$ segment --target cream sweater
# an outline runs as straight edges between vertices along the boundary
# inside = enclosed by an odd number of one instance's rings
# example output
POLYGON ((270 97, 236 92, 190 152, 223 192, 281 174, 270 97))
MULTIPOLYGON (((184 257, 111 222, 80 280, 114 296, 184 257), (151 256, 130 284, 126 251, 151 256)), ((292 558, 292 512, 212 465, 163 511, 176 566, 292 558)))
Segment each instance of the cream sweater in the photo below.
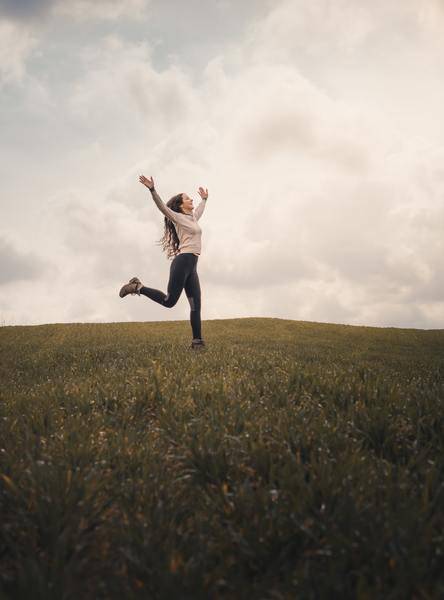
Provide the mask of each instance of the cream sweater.
POLYGON ((172 210, 164 204, 154 187, 151 192, 154 201, 161 212, 169 219, 173 222, 179 239, 179 254, 186 253, 192 253, 199 256, 201 252, 201 238, 202 230, 197 222, 203 214, 206 204, 206 199, 203 199, 192 214, 179 213, 172 210))

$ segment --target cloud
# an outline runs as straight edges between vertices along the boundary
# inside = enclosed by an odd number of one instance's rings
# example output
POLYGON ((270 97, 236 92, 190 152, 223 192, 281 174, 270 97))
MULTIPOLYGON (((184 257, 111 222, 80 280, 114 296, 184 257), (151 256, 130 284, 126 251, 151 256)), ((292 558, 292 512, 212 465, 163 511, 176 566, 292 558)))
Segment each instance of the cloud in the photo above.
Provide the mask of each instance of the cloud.
POLYGON ((364 173, 371 167, 372 151, 369 141, 375 138, 370 121, 366 123, 362 114, 351 109, 340 102, 334 100, 291 67, 284 65, 254 65, 244 71, 241 92, 246 101, 237 110, 233 119, 237 135, 236 146, 243 159, 264 162, 271 157, 292 155, 298 160, 316 160, 320 164, 334 166, 349 172, 364 173), (247 87, 251 90, 262 88, 261 94, 255 95, 248 91, 247 87))
MULTIPOLYGON (((118 298, 118 288, 136 274, 148 285, 166 290, 169 263, 155 242, 162 236, 163 218, 137 180, 139 173, 153 175, 163 200, 182 190, 197 198, 197 186, 207 186, 210 194, 203 220, 203 250, 198 267, 203 289, 203 319, 252 315, 373 325, 442 326, 444 281, 441 272, 444 176, 439 114, 444 87, 434 71, 442 44, 424 14, 422 18, 409 1, 401 8, 393 2, 361 5, 346 0, 336 3, 283 2, 269 5, 268 14, 257 17, 238 39, 226 42, 218 56, 203 56, 207 66, 201 70, 182 59, 161 68, 154 66, 154 41, 124 38, 121 30, 101 29, 77 48, 78 61, 63 81, 43 76, 54 108, 52 120, 32 120, 34 140, 40 131, 49 142, 35 159, 33 191, 42 171, 50 182, 36 190, 26 202, 46 210, 35 210, 45 243, 45 254, 53 256, 58 268, 56 291, 49 306, 41 299, 31 314, 39 320, 131 320, 188 318, 189 308, 185 299, 171 312, 143 298, 118 298), (432 32, 433 44, 423 32, 432 32)), ((199 48, 206 51, 210 43, 208 34, 199 48)), ((47 280, 43 271, 39 277, 43 290, 47 280)), ((189 46, 176 54, 188 57, 189 46)), ((29 310, 24 299, 21 314, 29 310)))
POLYGON ((14 20, 23 20, 25 21, 38 18, 48 13, 55 0, 2 0, 0 6, 0 18, 2 17, 14 20))
POLYGON ((106 36, 96 46, 85 48, 83 53, 86 75, 73 85, 72 93, 67 100, 67 107, 74 118, 91 123, 105 133, 110 118, 114 119, 113 127, 109 129, 122 135, 128 130, 128 118, 137 131, 146 131, 151 138, 158 136, 169 128, 174 128, 186 119, 190 110, 196 110, 196 94, 187 75, 173 65, 159 74, 150 63, 151 48, 145 43, 134 44, 126 42, 115 36, 106 36), (119 117, 124 113, 126 120, 119 117))
POLYGON ((12 22, 4 21, 0 20, 0 86, 7 84, 21 84, 26 76, 26 62, 33 50, 38 45, 38 39, 29 27, 23 27, 12 22))
POLYGON ((306 69, 317 78, 320 70, 351 67, 365 60, 365 67, 370 67, 374 61, 386 60, 387 64, 402 53, 409 45, 424 42, 428 34, 439 34, 444 21, 444 11, 441 0, 425 0, 419 3, 415 0, 406 0, 401 4, 396 0, 375 0, 371 3, 358 3, 351 0, 336 0, 332 2, 317 0, 308 3, 303 0, 283 0, 275 5, 264 18, 254 21, 248 30, 245 42, 240 50, 241 61, 259 64, 270 64, 289 63, 296 64, 304 74, 306 69))
POLYGON ((14 244, 4 237, 0 237, 0 286, 22 281, 36 280, 44 275, 52 273, 51 265, 44 260, 30 252, 24 252, 16 248, 14 244))
POLYGON ((0 17, 20 21, 32 21, 41 20, 49 16, 66 17, 80 21, 95 19, 102 20, 114 20, 125 17, 132 19, 137 19, 144 15, 151 0, 18 0, 2 0, 0 7, 0 17))
POLYGON ((146 10, 150 3, 150 0, 71 0, 67 2, 66 0, 60 0, 54 4, 53 15, 72 18, 78 21, 83 21, 95 19, 112 21, 123 18, 135 19, 139 19, 146 14, 146 10))

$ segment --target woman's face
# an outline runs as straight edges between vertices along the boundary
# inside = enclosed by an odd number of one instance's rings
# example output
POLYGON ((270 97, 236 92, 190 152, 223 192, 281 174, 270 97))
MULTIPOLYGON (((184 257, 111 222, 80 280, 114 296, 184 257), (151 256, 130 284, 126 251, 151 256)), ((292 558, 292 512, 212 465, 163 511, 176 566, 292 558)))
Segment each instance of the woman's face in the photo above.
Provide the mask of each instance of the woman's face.
POLYGON ((187 213, 191 213, 193 210, 193 200, 186 193, 182 193, 182 202, 181 207, 183 212, 187 213))

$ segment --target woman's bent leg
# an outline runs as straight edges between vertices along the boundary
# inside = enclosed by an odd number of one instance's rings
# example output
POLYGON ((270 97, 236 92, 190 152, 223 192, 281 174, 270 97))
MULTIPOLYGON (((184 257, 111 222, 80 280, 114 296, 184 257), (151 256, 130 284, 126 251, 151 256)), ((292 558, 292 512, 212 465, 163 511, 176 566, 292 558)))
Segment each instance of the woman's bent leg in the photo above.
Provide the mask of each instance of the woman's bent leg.
POLYGON ((160 304, 164 304, 164 301, 166 297, 165 293, 161 291, 156 289, 144 286, 139 290, 141 295, 142 294, 160 304))
POLYGON ((190 274, 185 284, 185 290, 190 306, 190 321, 194 339, 201 339, 201 291, 199 279, 196 267, 196 265, 190 274))
POLYGON ((158 289, 151 288, 144 286, 140 289, 140 294, 142 294, 162 305, 169 308, 174 306, 177 302, 183 290, 190 267, 190 261, 187 254, 178 254, 173 260, 170 267, 170 273, 167 291, 167 295, 158 289))

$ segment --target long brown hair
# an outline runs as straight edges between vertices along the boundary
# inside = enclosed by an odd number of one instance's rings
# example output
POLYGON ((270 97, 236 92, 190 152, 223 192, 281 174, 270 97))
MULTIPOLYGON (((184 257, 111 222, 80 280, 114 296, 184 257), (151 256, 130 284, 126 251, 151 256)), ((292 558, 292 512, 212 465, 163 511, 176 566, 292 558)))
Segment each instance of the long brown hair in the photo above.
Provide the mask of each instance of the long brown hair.
MULTIPOLYGON (((162 250, 167 252, 167 257, 168 259, 178 254, 179 248, 179 239, 173 222, 165 216, 164 219, 164 236, 158 241, 162 246, 162 250)), ((172 197, 166 204, 170 209, 178 213, 182 213, 181 207, 183 199, 183 194, 181 193, 172 197)))

